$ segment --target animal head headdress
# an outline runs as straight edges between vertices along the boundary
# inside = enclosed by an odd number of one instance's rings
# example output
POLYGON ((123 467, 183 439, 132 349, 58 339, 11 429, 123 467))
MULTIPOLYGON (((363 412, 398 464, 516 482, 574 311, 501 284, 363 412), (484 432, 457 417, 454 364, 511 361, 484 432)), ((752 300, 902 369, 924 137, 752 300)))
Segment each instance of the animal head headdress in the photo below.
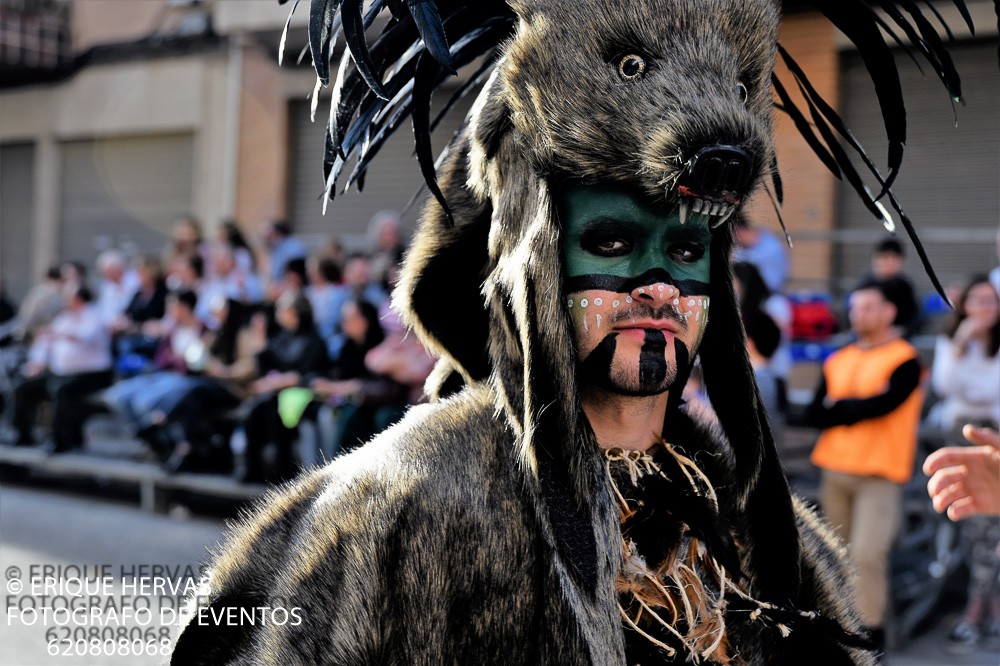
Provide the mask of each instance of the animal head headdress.
MULTIPOLYGON (((790 599, 797 584, 798 553, 789 495, 757 394, 732 291, 729 263, 732 236, 726 222, 755 189, 770 186, 777 201, 781 198, 771 127, 772 105, 787 113, 825 165, 849 182, 878 220, 889 220, 880 198, 892 205, 933 277, 912 227, 890 189, 901 163, 906 129, 899 78, 887 38, 929 62, 954 99, 961 100, 960 81, 936 28, 915 3, 874 0, 818 0, 812 3, 855 43, 875 84, 888 136, 888 168, 882 174, 776 38, 781 6, 774 0, 636 0, 622 3, 578 0, 373 0, 365 13, 362 0, 311 0, 309 42, 319 87, 335 80, 324 162, 327 194, 332 198, 340 180, 362 187, 366 171, 388 138, 411 119, 419 167, 432 194, 405 267, 396 302, 424 342, 442 356, 438 377, 442 391, 475 380, 493 382, 499 403, 520 443, 523 462, 538 481, 562 550, 584 582, 598 566, 594 536, 558 525, 588 523, 596 510, 604 471, 593 461, 596 445, 579 409, 569 321, 564 300, 559 220, 552 193, 565 181, 616 183, 676 209, 681 216, 708 215, 713 226, 711 281, 713 309, 701 349, 706 388, 735 454, 735 478, 727 491, 728 501, 747 516, 745 534, 750 551, 768 535, 766 549, 750 553, 757 589, 768 599, 790 599), (460 97, 481 86, 481 92, 462 129, 435 162, 429 134, 440 119, 431 115, 431 95, 457 68, 474 69, 445 105, 445 114, 460 97), (342 32, 348 47, 335 73, 330 65, 337 35, 342 32), (364 35, 385 10, 392 14, 371 44, 364 35), (780 55, 790 74, 784 83, 773 76, 773 63, 780 55), (801 91, 804 104, 797 104, 787 92, 792 85, 801 91)), ((671 409, 677 409, 680 390, 671 390, 671 409)), ((964 18, 972 24, 963 2, 955 1, 964 18)))

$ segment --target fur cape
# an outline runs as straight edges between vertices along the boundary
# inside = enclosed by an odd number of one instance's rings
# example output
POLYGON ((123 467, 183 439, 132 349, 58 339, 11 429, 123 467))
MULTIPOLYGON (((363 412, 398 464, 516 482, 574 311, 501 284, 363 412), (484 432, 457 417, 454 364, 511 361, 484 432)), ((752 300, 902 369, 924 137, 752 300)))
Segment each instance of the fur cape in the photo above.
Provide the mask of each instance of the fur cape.
MULTIPOLYGON (((435 404, 413 408, 403 421, 360 449, 272 494, 260 510, 237 526, 214 560, 210 588, 203 590, 201 615, 191 621, 176 644, 172 664, 502 664, 624 664, 623 632, 614 585, 620 554, 617 521, 605 520, 610 494, 592 497, 592 529, 603 539, 594 570, 583 576, 561 544, 541 490, 522 465, 506 418, 495 410, 496 397, 488 385, 479 384, 435 404), (212 622, 210 612, 259 607, 299 608, 300 622, 241 624, 212 622)), ((848 599, 844 550, 813 512, 795 501, 795 519, 801 547, 798 563, 802 582, 792 602, 800 609, 818 609, 850 630, 856 627, 848 599)), ((775 625, 733 612, 727 619, 728 640, 735 655, 747 664, 872 663, 867 653, 843 648, 819 633, 794 630, 784 638, 775 625)), ((721 495, 730 487, 734 452, 710 412, 679 411, 671 429, 688 450, 715 461, 705 467, 721 495)), ((584 543, 569 543, 570 551, 588 549, 584 543)), ((742 566, 751 565, 744 548, 742 566)), ((743 517, 730 515, 733 525, 743 517)))

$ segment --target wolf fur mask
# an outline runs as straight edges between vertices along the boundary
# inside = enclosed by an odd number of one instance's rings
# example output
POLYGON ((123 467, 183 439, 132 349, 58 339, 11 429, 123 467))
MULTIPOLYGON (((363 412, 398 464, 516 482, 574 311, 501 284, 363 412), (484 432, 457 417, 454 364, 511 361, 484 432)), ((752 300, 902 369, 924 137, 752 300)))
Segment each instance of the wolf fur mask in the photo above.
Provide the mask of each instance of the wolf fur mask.
MULTIPOLYGON (((680 662, 743 663, 870 663, 849 601, 845 553, 823 524, 788 491, 754 381, 730 276, 731 215, 776 170, 771 127, 771 85, 780 6, 768 0, 639 0, 629 3, 558 0, 480 1, 376 0, 364 16, 360 0, 312 0, 310 43, 319 83, 326 84, 337 27, 342 26, 348 49, 337 75, 324 164, 330 196, 349 160, 355 159, 348 180, 359 184, 385 139, 412 115, 417 155, 431 194, 395 295, 396 305, 423 342, 441 358, 427 389, 433 399, 361 449, 271 495, 219 552, 192 621, 177 642, 172 663, 387 664, 491 663, 610 664, 680 662), (656 461, 627 459, 615 468, 603 454, 580 405, 571 316, 567 308, 558 192, 568 184, 625 188, 692 224, 699 215, 711 226, 711 314, 700 349, 705 385, 715 413, 682 404, 680 397, 693 358, 678 364, 661 438, 672 453, 656 461), (619 515, 623 468, 642 490, 658 486, 661 514, 652 532, 674 534, 658 559, 676 563, 686 551, 708 596, 716 597, 714 628, 697 637, 691 611, 677 612, 659 627, 640 626, 621 604, 622 580, 634 562, 619 515), (429 139, 431 94, 449 72, 483 58, 456 97, 483 85, 465 125, 435 164, 429 139), (302 623, 231 626, 205 620, 218 610, 278 604, 301 608, 302 623), (370 48, 363 33, 384 8, 393 16, 370 48), (647 483, 637 466, 658 470, 647 483)), ((811 100, 807 79, 800 77, 820 133, 840 127, 833 111, 811 100)), ((897 165, 898 123, 890 120, 890 172, 878 181, 887 190, 897 165)), ((859 19, 833 2, 821 3, 839 26, 859 19)), ((832 162, 846 171, 847 156, 827 145, 832 162)), ((855 27, 852 34, 871 51, 871 35, 855 27)))

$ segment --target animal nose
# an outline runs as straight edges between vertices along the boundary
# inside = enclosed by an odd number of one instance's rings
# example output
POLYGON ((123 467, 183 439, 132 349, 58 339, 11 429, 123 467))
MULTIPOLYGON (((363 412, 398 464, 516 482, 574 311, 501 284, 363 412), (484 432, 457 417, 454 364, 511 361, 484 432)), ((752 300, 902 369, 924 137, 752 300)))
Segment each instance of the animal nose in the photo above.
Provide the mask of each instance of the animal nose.
POLYGON ((724 192, 743 194, 748 190, 752 173, 752 161, 749 154, 741 148, 730 145, 718 144, 701 148, 691 159, 684 183, 695 195, 707 196, 718 195, 724 192))

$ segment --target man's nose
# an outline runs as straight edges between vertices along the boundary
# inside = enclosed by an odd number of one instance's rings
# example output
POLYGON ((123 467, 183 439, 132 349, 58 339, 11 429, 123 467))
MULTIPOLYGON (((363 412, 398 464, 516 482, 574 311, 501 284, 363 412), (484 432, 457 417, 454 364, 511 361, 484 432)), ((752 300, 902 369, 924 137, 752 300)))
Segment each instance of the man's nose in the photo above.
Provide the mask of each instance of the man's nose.
POLYGON ((634 300, 657 304, 670 299, 676 299, 679 295, 679 290, 674 285, 663 282, 656 282, 634 288, 629 295, 634 300))

